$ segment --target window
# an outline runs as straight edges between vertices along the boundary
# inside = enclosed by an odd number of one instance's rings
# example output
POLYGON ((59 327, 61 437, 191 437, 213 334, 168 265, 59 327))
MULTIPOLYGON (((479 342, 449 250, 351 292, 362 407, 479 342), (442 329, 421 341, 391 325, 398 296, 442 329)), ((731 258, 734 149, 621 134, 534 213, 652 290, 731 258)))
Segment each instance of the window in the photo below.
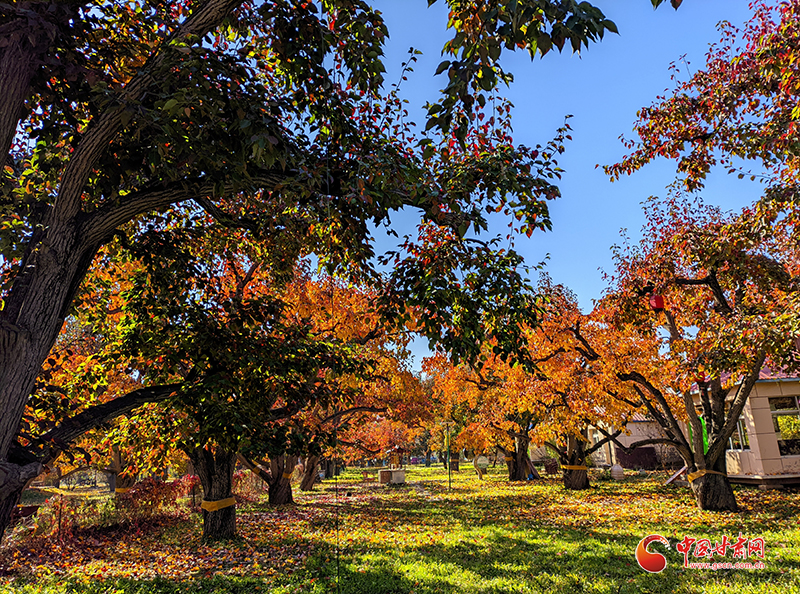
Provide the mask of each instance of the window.
POLYGON ((796 396, 769 398, 770 409, 772 413, 773 425, 778 441, 780 455, 784 456, 793 455, 800 455, 800 407, 796 396))
MULTIPOLYGON (((740 416, 729 439, 728 449, 737 451, 750 450, 749 438, 743 416, 740 416)), ((726 403, 725 408, 726 419, 729 412, 730 403, 726 403)))
POLYGON ((745 424, 744 418, 740 417, 729 439, 729 450, 750 450, 749 438, 745 424))

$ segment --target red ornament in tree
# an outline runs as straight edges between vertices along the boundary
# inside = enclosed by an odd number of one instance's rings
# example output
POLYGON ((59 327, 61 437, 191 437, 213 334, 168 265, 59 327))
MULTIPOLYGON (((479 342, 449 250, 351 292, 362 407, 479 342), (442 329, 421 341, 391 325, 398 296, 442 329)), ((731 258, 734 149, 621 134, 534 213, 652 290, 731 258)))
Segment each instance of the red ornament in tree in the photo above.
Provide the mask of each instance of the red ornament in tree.
POLYGON ((663 296, 656 294, 651 294, 649 298, 649 304, 652 309, 657 313, 664 310, 664 300, 663 296))

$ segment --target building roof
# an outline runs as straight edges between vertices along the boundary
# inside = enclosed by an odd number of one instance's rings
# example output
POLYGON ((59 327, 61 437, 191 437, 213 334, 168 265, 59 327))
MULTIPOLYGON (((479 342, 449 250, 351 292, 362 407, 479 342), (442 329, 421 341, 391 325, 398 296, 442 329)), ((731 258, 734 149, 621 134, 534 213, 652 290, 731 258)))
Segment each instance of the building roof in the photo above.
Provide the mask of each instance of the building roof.
MULTIPOLYGON (((770 381, 793 380, 800 379, 800 375, 796 372, 791 372, 778 368, 773 368, 767 365, 765 365, 760 369, 758 381, 770 381)), ((720 378, 723 384, 726 384, 731 378, 731 373, 723 373, 720 378)))

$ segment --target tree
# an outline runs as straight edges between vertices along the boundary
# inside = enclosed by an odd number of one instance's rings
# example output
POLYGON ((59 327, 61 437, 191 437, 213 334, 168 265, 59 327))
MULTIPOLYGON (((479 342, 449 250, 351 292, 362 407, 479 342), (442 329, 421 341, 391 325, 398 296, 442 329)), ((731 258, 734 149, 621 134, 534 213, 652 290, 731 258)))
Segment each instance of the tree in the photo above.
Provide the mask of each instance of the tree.
POLYGON ((643 299, 647 294, 662 296, 667 305, 658 307, 671 337, 669 357, 660 358, 651 352, 652 360, 670 359, 675 377, 660 384, 641 371, 622 375, 639 386, 642 398, 693 471, 701 474, 691 483, 699 506, 704 509, 735 509, 736 502, 725 474, 725 446, 763 364, 794 369, 791 337, 797 334, 796 312, 798 211, 797 204, 797 34, 800 23, 800 2, 792 0, 774 6, 755 1, 753 18, 740 30, 724 23, 722 41, 709 50, 705 67, 679 86, 671 95, 640 111, 635 128, 640 140, 627 145, 634 151, 620 162, 605 169, 613 178, 635 171, 658 156, 677 160, 681 183, 689 190, 701 190, 708 172, 718 163, 739 176, 761 176, 767 187, 762 200, 734 216, 678 198, 651 207, 645 242, 620 256, 613 293, 620 320, 634 320, 645 328, 643 299), (676 406, 684 412, 694 435, 691 443, 677 428, 676 406), (739 170, 739 159, 758 161, 764 172, 748 173, 739 170), (708 452, 700 442, 702 417, 711 432, 708 452), (702 403, 698 414, 690 393, 693 380, 702 403), (726 403, 727 388, 738 385, 733 402, 726 403), (670 400, 670 391, 683 397, 676 402, 670 400))
POLYGON ((762 177, 776 193, 781 186, 789 199, 797 183, 798 166, 796 105, 798 92, 797 35, 800 24, 800 2, 788 0, 773 4, 762 1, 753 2, 753 18, 740 29, 727 22, 721 23, 722 37, 719 44, 712 45, 707 55, 705 67, 677 86, 670 96, 660 98, 651 106, 640 110, 634 128, 639 140, 626 142, 626 147, 634 150, 619 163, 604 168, 613 179, 632 173, 658 157, 677 160, 682 182, 688 190, 701 189, 708 174, 715 165, 723 167, 740 178, 750 175, 762 177), (759 162, 764 172, 749 173, 739 169, 739 160, 759 162))
POLYGON ((726 474, 725 451, 748 397, 764 366, 789 371, 797 369, 794 340, 798 326, 797 248, 782 231, 752 226, 752 211, 748 207, 736 216, 690 201, 674 199, 648 206, 648 223, 641 244, 619 250, 613 284, 598 309, 620 338, 605 343, 606 372, 633 386, 636 393, 633 404, 643 406, 662 428, 666 437, 638 443, 644 445, 661 442, 675 447, 690 471, 691 485, 700 509, 736 510, 736 501, 726 474), (692 432, 685 436, 677 422, 687 422, 692 432), (703 442, 704 424, 708 435, 707 448, 703 442))
MULTIPOLYGON (((266 241, 271 238, 289 257, 303 245, 314 245, 332 268, 344 259, 361 264, 365 277, 374 271, 368 222, 388 224, 390 213, 405 206, 420 209, 428 219, 464 232, 486 226, 480 210, 509 208, 532 229, 549 224, 543 200, 558 194, 548 180, 556 165, 510 143, 505 136, 487 140, 478 151, 466 150, 476 111, 502 72, 496 62, 503 48, 525 47, 544 54, 551 45, 581 47, 615 27, 589 3, 525 2, 522 13, 499 1, 476 19, 453 19, 454 39, 446 48, 454 57, 444 98, 430 110, 434 137, 421 142, 422 157, 398 122, 397 102, 381 112, 382 44, 388 32, 379 14, 360 0, 339 0, 322 5, 276 2, 257 4, 235 0, 206 0, 199 2, 20 2, 4 5, 0 17, 0 151, 2 155, 0 355, 0 531, 26 482, 41 471, 42 452, 24 452, 14 444, 25 404, 100 247, 178 205, 208 212, 217 224, 242 227, 266 241)), ((95 424, 148 401, 165 398, 182 386, 141 388, 80 418, 80 426, 57 434, 71 439, 95 424)), ((451 1, 451 7, 466 18, 471 6, 451 1)))
POLYGON ((301 309, 292 309, 290 288, 274 281, 269 269, 269 253, 262 255, 260 243, 250 241, 242 233, 225 230, 194 232, 178 222, 163 229, 148 229, 129 250, 142 265, 130 278, 131 287, 126 293, 118 331, 121 351, 146 384, 183 384, 169 403, 187 416, 180 446, 187 452, 201 480, 205 496, 204 537, 208 539, 235 535, 235 511, 215 502, 231 502, 232 475, 237 453, 252 461, 269 456, 269 497, 271 503, 291 503, 290 477, 299 454, 305 454, 310 445, 325 440, 325 428, 310 421, 311 411, 353 402, 354 380, 369 372, 371 362, 368 354, 352 341, 343 340, 329 327, 319 328, 301 309))
POLYGON ((596 366, 599 356, 592 344, 609 339, 604 327, 593 315, 586 315, 581 312, 575 295, 566 287, 552 283, 548 276, 542 275, 538 290, 545 297, 540 325, 530 330, 531 356, 538 367, 529 380, 531 385, 526 398, 543 411, 531 437, 536 443, 543 444, 558 455, 565 488, 573 490, 589 488, 587 461, 591 454, 619 436, 636 408, 630 405, 625 397, 629 391, 618 379, 598 372, 596 366), (603 432, 606 436, 592 443, 588 440, 591 427, 603 432))
POLYGON ((427 374, 433 378, 433 389, 437 402, 437 418, 449 422, 454 422, 451 432, 454 437, 453 441, 461 448, 485 451, 493 447, 503 453, 508 470, 509 481, 524 481, 532 474, 538 478, 529 457, 530 433, 541 420, 542 411, 533 406, 523 396, 528 387, 526 383, 527 376, 520 365, 514 366, 507 365, 493 355, 486 355, 486 363, 479 369, 471 368, 464 364, 455 365, 441 354, 426 360, 424 368, 427 374))
POLYGON ((599 356, 590 343, 602 338, 602 328, 596 321, 580 312, 575 296, 563 286, 554 284, 543 274, 536 291, 541 296, 537 326, 524 329, 528 350, 525 357, 527 364, 507 364, 492 354, 481 367, 453 366, 442 357, 429 361, 426 369, 435 379, 435 387, 447 404, 450 418, 459 418, 458 411, 467 410, 459 438, 466 436, 485 447, 492 445, 503 452, 509 469, 509 480, 526 480, 530 474, 537 476, 529 458, 528 449, 531 444, 545 445, 558 454, 562 465, 564 485, 569 489, 589 488, 586 459, 592 453, 619 435, 634 409, 622 397, 626 390, 617 377, 610 382, 592 367, 599 356), (607 435, 595 443, 587 445, 590 426, 602 427, 607 435))

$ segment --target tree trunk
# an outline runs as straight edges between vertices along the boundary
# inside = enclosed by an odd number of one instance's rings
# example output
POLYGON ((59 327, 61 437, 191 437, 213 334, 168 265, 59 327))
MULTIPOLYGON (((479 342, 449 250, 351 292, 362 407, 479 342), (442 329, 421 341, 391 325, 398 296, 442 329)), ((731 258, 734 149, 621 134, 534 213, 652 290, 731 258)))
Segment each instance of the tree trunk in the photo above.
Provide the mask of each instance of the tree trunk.
POLYGON ((45 476, 44 485, 59 488, 62 478, 62 471, 60 466, 57 466, 45 476))
POLYGON ((587 470, 563 470, 563 483, 566 490, 581 490, 590 488, 590 483, 588 479, 588 475, 587 470))
POLYGON ((320 456, 316 455, 307 457, 300 486, 301 491, 307 492, 313 490, 313 487, 318 478, 318 472, 320 456))
POLYGON ((432 452, 429 448, 425 453, 425 466, 430 468, 431 464, 431 456, 432 452))
POLYGON ((6 527, 10 524, 12 512, 19 501, 22 493, 28 483, 41 473, 42 467, 38 462, 22 466, 11 463, 0 462, 0 544, 6 527))
POLYGON ((136 477, 134 473, 129 471, 128 465, 123 458, 118 448, 114 447, 112 450, 111 463, 107 471, 110 475, 109 480, 109 488, 111 492, 116 492, 119 490, 126 490, 134 486, 136 482, 136 477))
POLYGON ((726 461, 723 454, 713 467, 713 471, 723 474, 709 473, 689 481, 698 506, 701 510, 714 511, 738 511, 738 507, 734 493, 726 471, 726 461))
MULTIPOLYGON (((236 453, 217 447, 213 449, 197 448, 188 452, 190 458, 200 480, 204 495, 204 505, 212 508, 215 502, 223 502, 233 497, 232 488, 233 475, 236 457, 236 453)), ((203 509, 203 541, 209 541, 236 537, 235 505, 226 505, 220 509, 203 509)))
MULTIPOLYGON (((15 505, 22 488, 18 479, 29 474, 30 464, 17 465, 9 453, 27 402, 32 392, 43 362, 51 351, 76 293, 99 247, 111 238, 115 229, 140 214, 158 207, 158 201, 139 201, 106 211, 100 209, 91 215, 81 211, 81 195, 91 173, 121 127, 122 116, 126 103, 138 101, 154 82, 154 73, 162 69, 171 52, 158 52, 149 62, 149 66, 127 83, 106 112, 94 120, 68 162, 63 167, 58 186, 58 196, 42 217, 32 217, 32 232, 11 287, 4 296, 3 308, 0 312, 0 465, 0 509, 15 505)), ((50 32, 29 29, 32 18, 20 16, 18 35, 8 39, 0 53, 0 159, 5 160, 23 110, 31 78, 40 65, 38 55, 45 53, 53 41, 50 32)), ((205 2, 198 11, 186 19, 175 39, 186 39, 189 35, 200 39, 226 17, 240 0, 205 2)), ((162 200, 164 206, 183 197, 165 193, 162 200)), ((0 537, 7 523, 6 512, 0 510, 0 537)), ((80 28, 80 17, 76 15, 72 18, 80 28)), ((51 8, 67 3, 49 2, 51 8)))
POLYGON ((528 453, 528 449, 530 441, 527 437, 515 436, 515 448, 513 452, 500 449, 504 452, 509 474, 509 481, 527 481, 531 475, 535 479, 541 478, 530 460, 528 453))
POLYGON ((270 457, 270 479, 268 482, 268 500, 270 504, 277 505, 290 504, 294 503, 291 484, 291 477, 297 461, 297 456, 285 454, 270 457))
POLYGON ((583 467, 582 469, 568 468, 563 468, 563 483, 566 490, 581 490, 590 488, 588 476, 588 471, 586 467, 585 441, 570 434, 567 439, 567 449, 559 455, 563 466, 566 467, 572 466, 583 467))
POLYGON ((328 479, 334 477, 334 468, 333 461, 328 458, 324 458, 319 461, 319 467, 323 474, 323 478, 328 479))

